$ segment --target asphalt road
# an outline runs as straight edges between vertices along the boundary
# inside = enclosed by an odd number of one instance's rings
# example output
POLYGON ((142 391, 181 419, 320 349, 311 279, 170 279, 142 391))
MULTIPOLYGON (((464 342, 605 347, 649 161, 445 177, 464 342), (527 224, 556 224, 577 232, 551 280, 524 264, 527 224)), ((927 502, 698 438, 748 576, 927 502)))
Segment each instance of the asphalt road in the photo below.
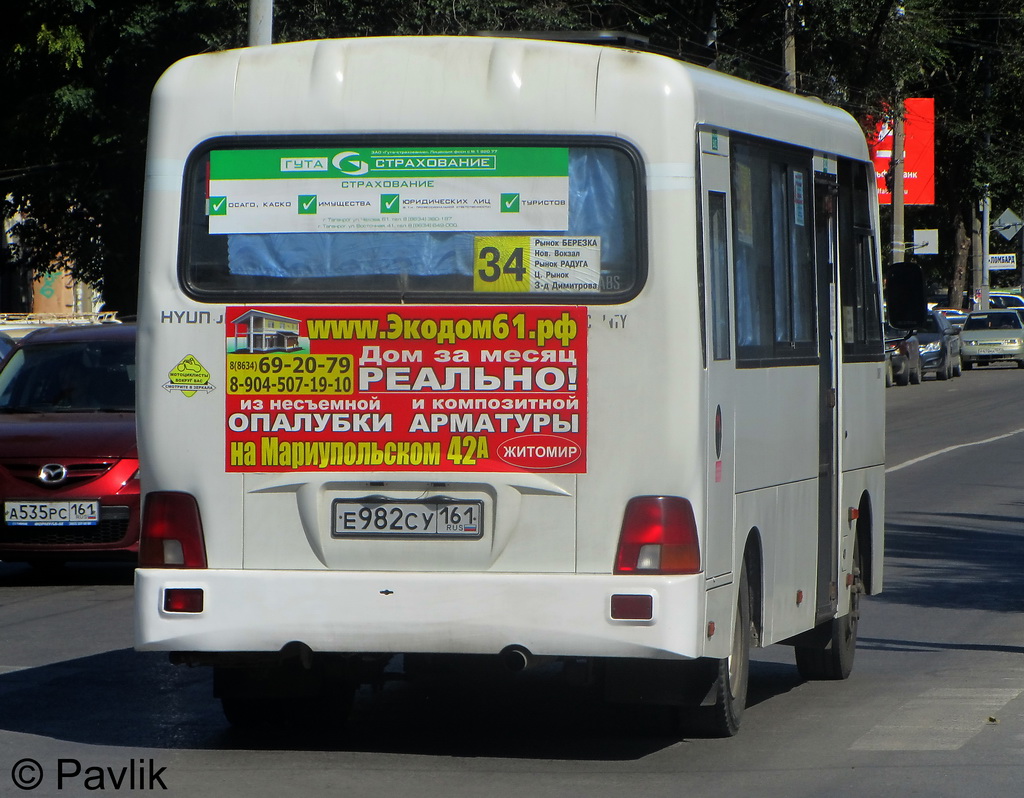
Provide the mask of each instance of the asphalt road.
POLYGON ((857 796, 1018 796, 1024 777, 1024 394, 1024 370, 997 368, 972 371, 956 380, 888 389, 887 589, 865 603, 855 673, 844 683, 802 683, 787 647, 754 651, 750 702, 739 737, 715 741, 669 734, 657 712, 603 706, 580 687, 567 687, 542 669, 513 677, 471 671, 414 684, 396 681, 379 690, 361 690, 349 728, 330 737, 292 728, 249 738, 229 731, 212 697, 208 671, 171 667, 162 654, 138 654, 131 649, 131 571, 121 566, 71 566, 58 574, 40 575, 22 566, 0 564, 0 798, 141 792, 185 796, 525 796, 857 796))

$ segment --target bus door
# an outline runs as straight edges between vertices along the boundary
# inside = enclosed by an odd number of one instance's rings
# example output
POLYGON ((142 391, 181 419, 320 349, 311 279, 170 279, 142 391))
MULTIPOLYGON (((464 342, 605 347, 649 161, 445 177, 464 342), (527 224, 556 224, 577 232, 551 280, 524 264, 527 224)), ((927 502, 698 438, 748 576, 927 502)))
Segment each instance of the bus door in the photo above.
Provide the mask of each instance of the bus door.
POLYGON ((837 305, 837 263, 838 259, 837 214, 838 190, 835 159, 815 157, 815 262, 817 301, 819 364, 819 423, 818 546, 816 592, 816 622, 820 623, 834 616, 837 606, 838 552, 837 503, 838 499, 836 430, 837 426, 837 387, 838 331, 835 324, 837 305))
POLYGON ((733 358, 731 265, 729 136, 727 131, 710 128, 700 131, 701 270, 704 299, 702 304, 704 340, 707 376, 704 407, 708 474, 704 558, 705 575, 710 581, 728 574, 733 570, 735 469, 734 454, 735 433, 731 398, 735 366, 733 358))

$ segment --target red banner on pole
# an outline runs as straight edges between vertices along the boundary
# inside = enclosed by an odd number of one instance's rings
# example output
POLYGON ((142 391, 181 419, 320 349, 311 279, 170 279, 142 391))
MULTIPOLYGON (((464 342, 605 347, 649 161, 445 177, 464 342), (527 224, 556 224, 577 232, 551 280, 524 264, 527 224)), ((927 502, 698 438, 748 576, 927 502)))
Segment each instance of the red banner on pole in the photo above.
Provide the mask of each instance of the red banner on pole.
MULTIPOLYGON (((908 98, 905 102, 904 195, 904 205, 934 205, 935 171, 935 143, 934 98, 908 98)), ((876 124, 873 138, 869 135, 868 145, 874 162, 878 189, 879 204, 891 204, 892 197, 885 179, 891 164, 894 136, 891 122, 887 120, 876 124)))

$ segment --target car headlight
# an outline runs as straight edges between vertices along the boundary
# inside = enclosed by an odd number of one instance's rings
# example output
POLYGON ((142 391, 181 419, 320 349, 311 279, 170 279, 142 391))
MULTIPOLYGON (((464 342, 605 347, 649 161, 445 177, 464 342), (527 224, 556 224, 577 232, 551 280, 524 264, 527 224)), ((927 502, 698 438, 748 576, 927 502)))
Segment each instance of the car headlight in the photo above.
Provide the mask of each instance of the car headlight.
POLYGON ((935 341, 926 344, 920 347, 920 353, 923 354, 937 352, 941 350, 941 342, 935 341))

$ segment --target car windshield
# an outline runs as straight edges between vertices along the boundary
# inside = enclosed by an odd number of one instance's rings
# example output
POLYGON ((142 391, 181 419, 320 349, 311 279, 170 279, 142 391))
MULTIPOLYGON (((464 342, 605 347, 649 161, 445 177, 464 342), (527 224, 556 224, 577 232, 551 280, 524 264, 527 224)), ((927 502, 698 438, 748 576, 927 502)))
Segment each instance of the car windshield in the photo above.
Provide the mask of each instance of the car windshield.
POLYGON ((135 408, 135 367, 134 344, 130 341, 80 341, 27 345, 16 351, 0 374, 0 412, 13 413, 70 412, 133 412, 135 408))
POLYGON ((1021 317, 1015 312, 1003 312, 1001 313, 988 313, 972 314, 965 320, 964 331, 975 331, 992 329, 997 330, 1022 329, 1021 317))

